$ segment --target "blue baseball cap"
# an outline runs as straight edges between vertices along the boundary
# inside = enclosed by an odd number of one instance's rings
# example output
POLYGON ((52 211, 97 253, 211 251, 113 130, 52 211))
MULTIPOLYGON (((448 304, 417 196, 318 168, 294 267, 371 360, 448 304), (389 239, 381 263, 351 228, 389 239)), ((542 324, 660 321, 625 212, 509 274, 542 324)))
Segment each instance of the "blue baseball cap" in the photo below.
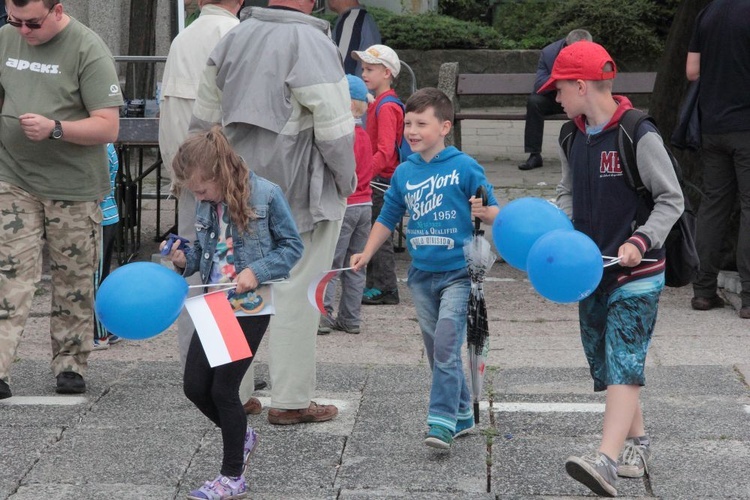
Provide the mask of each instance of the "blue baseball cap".
POLYGON ((351 100, 355 100, 367 102, 367 97, 368 91, 366 86, 363 80, 358 77, 353 75, 347 74, 346 77, 348 82, 350 93, 351 100))

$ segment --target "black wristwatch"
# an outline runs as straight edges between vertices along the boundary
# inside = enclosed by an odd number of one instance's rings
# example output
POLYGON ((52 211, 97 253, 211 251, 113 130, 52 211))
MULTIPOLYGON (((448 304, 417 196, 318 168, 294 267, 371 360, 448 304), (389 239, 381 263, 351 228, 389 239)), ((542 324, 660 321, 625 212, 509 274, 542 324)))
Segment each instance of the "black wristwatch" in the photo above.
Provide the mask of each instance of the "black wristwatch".
POLYGON ((54 127, 49 136, 50 140, 51 139, 57 140, 62 138, 63 136, 63 132, 61 124, 62 123, 58 120, 54 120, 54 127))

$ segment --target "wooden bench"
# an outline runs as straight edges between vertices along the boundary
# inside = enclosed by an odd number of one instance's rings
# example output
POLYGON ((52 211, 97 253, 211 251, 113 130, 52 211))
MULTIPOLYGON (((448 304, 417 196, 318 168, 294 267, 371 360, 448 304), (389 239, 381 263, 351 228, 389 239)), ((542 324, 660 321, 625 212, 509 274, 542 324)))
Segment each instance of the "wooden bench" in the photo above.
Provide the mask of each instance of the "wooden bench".
MULTIPOLYGON (((458 72, 458 63, 445 63, 440 66, 439 88, 449 96, 454 104, 455 116, 453 131, 448 139, 460 149, 461 143, 460 124, 462 120, 526 120, 525 108, 521 113, 515 110, 506 110, 499 112, 480 112, 474 111, 462 112, 460 105, 460 96, 528 96, 532 90, 536 75, 531 73, 466 74, 458 72)), ((613 93, 628 95, 648 94, 652 93, 657 73, 640 72, 618 73, 614 83, 613 93)), ((564 114, 548 115, 545 119, 554 119, 563 120, 568 119, 564 114)))

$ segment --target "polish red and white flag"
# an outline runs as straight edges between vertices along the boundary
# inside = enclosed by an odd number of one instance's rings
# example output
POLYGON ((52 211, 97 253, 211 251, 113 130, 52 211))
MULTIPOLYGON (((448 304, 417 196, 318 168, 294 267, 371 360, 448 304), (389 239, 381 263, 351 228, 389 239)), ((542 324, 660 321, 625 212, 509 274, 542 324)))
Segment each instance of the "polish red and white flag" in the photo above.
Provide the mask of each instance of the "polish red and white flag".
POLYGON ((253 355, 224 290, 210 293, 186 299, 185 306, 193 322, 210 365, 214 367, 250 357, 253 355))
POLYGON ((311 305, 319 311, 322 315, 326 315, 327 313, 324 306, 324 296, 326 287, 330 281, 339 275, 343 271, 351 270, 353 268, 349 267, 347 268, 334 269, 320 273, 310 284, 308 288, 308 299, 311 305))

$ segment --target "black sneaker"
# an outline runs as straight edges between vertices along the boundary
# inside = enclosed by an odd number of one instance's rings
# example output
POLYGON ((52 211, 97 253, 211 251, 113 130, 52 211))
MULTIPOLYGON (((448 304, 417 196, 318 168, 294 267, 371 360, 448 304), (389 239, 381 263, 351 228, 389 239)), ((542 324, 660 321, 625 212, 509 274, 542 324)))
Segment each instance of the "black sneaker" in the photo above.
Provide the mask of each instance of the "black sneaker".
POLYGON ((0 399, 6 399, 12 397, 12 394, 8 384, 4 380, 0 380, 0 399))
POLYGON ((394 290, 382 292, 378 290, 370 296, 363 296, 362 304, 367 305, 395 305, 399 304, 399 297, 398 290, 394 290))
POLYGON ((525 171, 534 169, 539 168, 543 166, 543 160, 540 153, 532 153, 526 161, 518 166, 519 170, 523 170, 525 171))
POLYGON ((695 310, 703 311, 707 311, 716 308, 721 308, 725 307, 725 303, 723 299, 717 295, 712 296, 714 297, 693 297, 691 300, 691 307, 695 310))
POLYGON ((85 393, 86 389, 86 385, 84 379, 80 374, 73 372, 61 372, 57 377, 57 383, 56 392, 60 394, 76 394, 85 393))

